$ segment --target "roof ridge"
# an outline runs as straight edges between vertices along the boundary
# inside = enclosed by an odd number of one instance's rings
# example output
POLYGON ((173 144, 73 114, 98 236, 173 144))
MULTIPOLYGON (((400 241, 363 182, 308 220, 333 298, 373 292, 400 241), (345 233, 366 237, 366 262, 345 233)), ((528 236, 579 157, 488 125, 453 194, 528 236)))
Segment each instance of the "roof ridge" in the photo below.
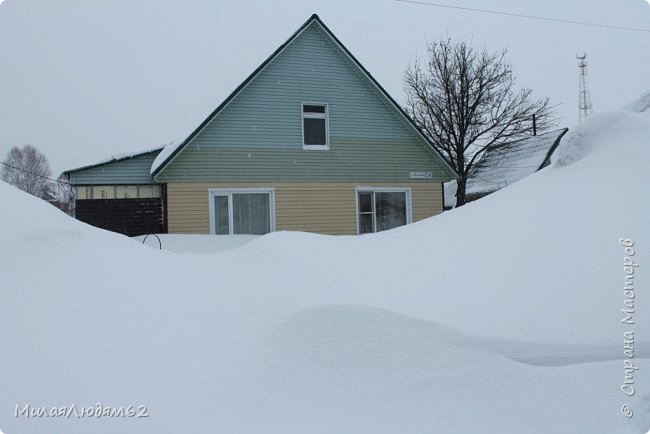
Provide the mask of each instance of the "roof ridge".
POLYGON ((315 21, 342 51, 349 57, 371 84, 377 88, 379 92, 396 111, 398 115, 402 116, 410 127, 421 137, 428 150, 438 161, 449 174, 456 177, 456 172, 434 147, 432 142, 416 124, 413 120, 404 110, 377 81, 323 22, 318 15, 314 13, 282 44, 261 64, 214 110, 204 120, 186 139, 169 152, 163 150, 153 162, 150 173, 154 177, 162 170, 214 119, 251 81, 291 43, 308 27, 315 21))

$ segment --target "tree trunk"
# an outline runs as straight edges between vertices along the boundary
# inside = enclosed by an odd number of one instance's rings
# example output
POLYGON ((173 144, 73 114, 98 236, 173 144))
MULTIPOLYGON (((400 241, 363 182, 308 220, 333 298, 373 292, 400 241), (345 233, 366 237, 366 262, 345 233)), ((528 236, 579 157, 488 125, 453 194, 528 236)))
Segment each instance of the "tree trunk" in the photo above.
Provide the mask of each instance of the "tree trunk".
POLYGON ((466 203, 466 179, 462 178, 457 181, 456 203, 456 207, 460 207, 466 203))

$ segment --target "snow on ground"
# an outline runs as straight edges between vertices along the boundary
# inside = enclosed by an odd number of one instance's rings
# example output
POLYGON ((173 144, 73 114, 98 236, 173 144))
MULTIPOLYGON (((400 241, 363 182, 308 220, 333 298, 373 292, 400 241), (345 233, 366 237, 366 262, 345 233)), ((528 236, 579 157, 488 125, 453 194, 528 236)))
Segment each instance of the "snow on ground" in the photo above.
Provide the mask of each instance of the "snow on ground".
POLYGON ((645 433, 650 426, 649 298, 647 290, 650 205, 649 146, 650 112, 640 103, 583 123, 557 153, 572 156, 492 195, 426 221, 376 235, 337 237, 281 232, 258 238, 233 249, 203 254, 153 249, 133 240, 87 226, 6 185, 0 184, 4 209, 0 216, 0 272, 3 277, 0 308, 0 425, 8 434, 23 433, 329 433, 496 433, 500 434, 573 433, 645 433), (146 405, 149 418, 15 418, 15 406, 94 406, 98 403, 108 406, 146 405), (636 325, 621 325, 624 275, 621 236, 636 242, 636 325), (619 389, 623 381, 623 331, 635 330, 636 396, 627 398, 619 389), (623 403, 630 403, 635 415, 628 420, 618 411, 623 403))
MULTIPOLYGON (((647 138, 639 135, 638 124, 648 117, 650 109, 650 92, 646 92, 637 100, 618 110, 595 115, 589 118, 575 128, 570 130, 567 135, 562 141, 562 146, 558 147, 552 158, 553 162, 556 166, 566 166, 582 159, 593 150, 599 152, 614 152, 608 145, 614 136, 618 142, 629 142, 637 144, 635 151, 639 151, 639 147, 644 147, 648 145, 647 138)), ((628 145, 621 143, 621 153, 630 158, 628 145)), ((642 157, 647 154, 641 153, 637 156, 642 157)))
POLYGON ((138 236, 133 238, 137 241, 153 248, 183 253, 211 253, 221 251, 230 250, 241 246, 259 237, 255 235, 219 235, 157 234, 159 235, 138 236))

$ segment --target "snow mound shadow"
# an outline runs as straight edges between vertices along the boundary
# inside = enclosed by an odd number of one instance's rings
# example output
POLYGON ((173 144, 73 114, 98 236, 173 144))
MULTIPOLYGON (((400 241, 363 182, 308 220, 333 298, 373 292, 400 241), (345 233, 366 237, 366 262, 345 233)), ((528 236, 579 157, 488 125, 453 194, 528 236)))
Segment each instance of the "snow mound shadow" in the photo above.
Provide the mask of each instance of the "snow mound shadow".
POLYGON ((650 108, 650 90, 639 97, 639 99, 634 102, 629 106, 628 105, 628 110, 633 112, 640 113, 647 112, 650 108))
MULTIPOLYGON (((377 369, 423 368, 430 369, 452 369, 479 363, 489 363, 495 359, 507 358, 514 362, 538 366, 560 366, 620 359, 620 348, 614 345, 608 346, 573 345, 528 342, 490 338, 466 334, 437 323, 414 318, 386 310, 356 305, 327 305, 304 310, 294 315, 280 327, 278 334, 284 352, 316 363, 333 367, 364 367, 371 366, 377 369)), ((637 355, 642 358, 650 356, 650 351, 646 350, 637 355)), ((650 345, 639 345, 639 349, 644 348, 650 349, 650 345)))

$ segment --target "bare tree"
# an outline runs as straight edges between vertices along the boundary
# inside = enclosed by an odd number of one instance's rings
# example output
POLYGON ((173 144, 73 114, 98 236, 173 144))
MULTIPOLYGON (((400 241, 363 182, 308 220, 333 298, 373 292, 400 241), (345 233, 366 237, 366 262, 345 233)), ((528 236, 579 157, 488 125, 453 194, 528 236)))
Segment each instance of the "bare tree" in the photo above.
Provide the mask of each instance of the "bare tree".
POLYGON ((46 156, 33 146, 28 144, 21 148, 17 147, 13 147, 8 153, 0 175, 1 179, 6 182, 15 186, 20 189, 37 197, 48 200, 54 198, 54 190, 53 183, 47 178, 51 177, 51 171, 46 156))
POLYGON ((459 175, 456 206, 464 205, 468 174, 488 146, 496 145, 532 134, 534 114, 538 130, 544 130, 556 121, 548 99, 532 100, 530 89, 516 90, 512 69, 505 59, 506 51, 490 53, 485 49, 476 49, 465 42, 448 40, 428 44, 425 62, 417 61, 409 66, 405 75, 405 84, 407 95, 407 111, 459 175))
POLYGON ((75 193, 75 189, 70 183, 70 178, 68 174, 62 174, 57 178, 56 188, 54 188, 54 192, 56 199, 55 205, 60 209, 69 215, 74 216, 75 193))

